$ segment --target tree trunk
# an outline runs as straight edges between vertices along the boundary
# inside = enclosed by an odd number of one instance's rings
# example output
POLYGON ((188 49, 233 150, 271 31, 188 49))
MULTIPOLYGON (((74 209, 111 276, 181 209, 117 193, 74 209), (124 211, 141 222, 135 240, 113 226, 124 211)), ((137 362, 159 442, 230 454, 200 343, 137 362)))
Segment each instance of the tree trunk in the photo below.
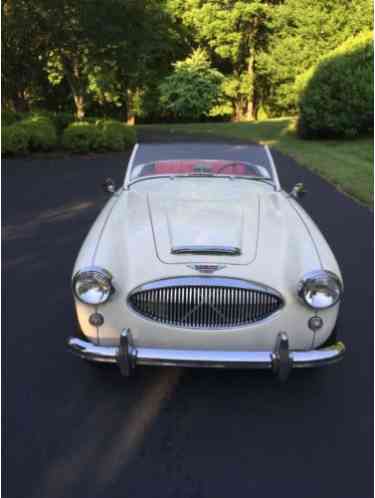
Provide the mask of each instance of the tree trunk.
POLYGON ((251 50, 248 63, 248 74, 251 87, 250 89, 250 93, 247 100, 247 107, 246 114, 247 120, 254 120, 256 115, 255 108, 256 108, 255 101, 255 96, 254 85, 255 81, 254 68, 254 55, 253 50, 251 50))
POLYGON ((129 107, 128 96, 128 92, 127 87, 123 93, 123 99, 122 114, 122 118, 123 122, 127 123, 129 116, 129 107))
POLYGON ((246 117, 248 121, 251 121, 255 119, 254 108, 253 102, 251 96, 248 101, 247 106, 246 117))
POLYGON ((13 107, 16 112, 20 112, 22 113, 27 111, 28 109, 28 104, 23 91, 16 91, 10 99, 13 105, 13 107))
POLYGON ((78 120, 84 119, 85 115, 85 92, 84 83, 81 77, 79 67, 77 60, 72 61, 67 57, 63 54, 61 54, 61 58, 63 65, 64 69, 64 73, 72 93, 76 109, 76 115, 78 120))
POLYGON ((127 94, 127 124, 130 125, 134 125, 135 123, 134 103, 134 92, 130 89, 128 87, 127 94))
POLYGON ((258 120, 259 102, 258 96, 254 88, 253 97, 253 106, 252 110, 253 114, 253 119, 257 121, 258 120))
POLYGON ((78 120, 82 120, 85 116, 85 107, 84 96, 81 94, 73 93, 74 97, 74 100, 76 108, 76 115, 78 120))

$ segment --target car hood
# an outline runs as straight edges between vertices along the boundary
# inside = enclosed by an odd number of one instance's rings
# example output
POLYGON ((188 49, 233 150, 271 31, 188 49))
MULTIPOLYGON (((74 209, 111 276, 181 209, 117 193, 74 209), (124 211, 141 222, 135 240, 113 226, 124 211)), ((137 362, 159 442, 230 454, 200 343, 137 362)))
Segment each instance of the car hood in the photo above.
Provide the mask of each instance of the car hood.
MULTIPOLYGON (((253 192, 245 191, 228 196, 217 192, 205 200, 202 192, 193 192, 189 195, 173 196, 155 192, 124 192, 103 211, 86 240, 76 264, 76 269, 86 264, 90 254, 90 263, 107 268, 114 276, 114 285, 124 298, 135 288, 143 283, 174 276, 201 275, 195 265, 204 264, 218 265, 218 269, 213 275, 245 279, 265 284, 284 293, 287 288, 294 296, 296 284, 304 273, 321 268, 322 264, 318 251, 304 220, 297 212, 292 201, 284 193, 258 189, 253 192), (235 255, 172 254, 172 246, 184 244, 199 245, 222 245, 239 246, 241 254, 235 255)), ((321 247, 326 247, 326 243, 315 228, 315 235, 321 247)), ((329 257, 326 268, 335 270, 336 266, 329 257)), ((323 253, 330 254, 328 246, 323 253)))
POLYGON ((237 198, 217 200, 203 200, 194 198, 193 194, 182 199, 170 198, 156 194, 149 194, 148 199, 150 220, 152 225, 156 251, 160 260, 166 263, 186 264, 192 262, 210 263, 219 259, 223 262, 230 264, 249 264, 255 259, 258 239, 259 217, 259 195, 254 195, 245 200, 237 198))

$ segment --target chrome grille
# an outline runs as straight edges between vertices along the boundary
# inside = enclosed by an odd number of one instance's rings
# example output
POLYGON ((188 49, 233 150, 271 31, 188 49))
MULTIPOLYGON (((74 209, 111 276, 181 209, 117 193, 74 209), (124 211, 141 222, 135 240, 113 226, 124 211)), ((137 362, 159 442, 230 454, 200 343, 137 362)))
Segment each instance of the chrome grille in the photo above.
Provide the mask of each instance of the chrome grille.
POLYGON ((265 286, 237 279, 210 277, 180 277, 145 284, 131 293, 129 297, 129 303, 135 311, 147 318, 161 323, 179 327, 198 328, 226 328, 247 325, 265 319, 282 307, 283 301, 279 293, 265 286))

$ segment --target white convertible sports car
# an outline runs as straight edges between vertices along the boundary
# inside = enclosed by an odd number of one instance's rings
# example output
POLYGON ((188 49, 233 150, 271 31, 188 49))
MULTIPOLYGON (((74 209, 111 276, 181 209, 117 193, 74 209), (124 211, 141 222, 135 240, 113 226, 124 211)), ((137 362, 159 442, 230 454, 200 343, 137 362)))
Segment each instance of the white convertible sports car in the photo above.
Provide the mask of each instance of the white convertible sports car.
POLYGON ((303 184, 297 184, 290 194, 282 190, 270 149, 260 145, 220 145, 213 143, 181 143, 177 144, 144 144, 135 146, 127 170, 124 183, 117 191, 112 180, 107 180, 105 186, 112 196, 94 223, 81 248, 73 272, 72 286, 80 330, 77 336, 67 340, 71 351, 90 361, 117 363, 123 375, 130 375, 137 365, 161 365, 272 369, 284 381, 293 367, 311 367, 331 364, 341 359, 345 351, 344 343, 336 340, 336 322, 343 290, 343 282, 337 262, 321 232, 296 200, 303 192, 303 184))

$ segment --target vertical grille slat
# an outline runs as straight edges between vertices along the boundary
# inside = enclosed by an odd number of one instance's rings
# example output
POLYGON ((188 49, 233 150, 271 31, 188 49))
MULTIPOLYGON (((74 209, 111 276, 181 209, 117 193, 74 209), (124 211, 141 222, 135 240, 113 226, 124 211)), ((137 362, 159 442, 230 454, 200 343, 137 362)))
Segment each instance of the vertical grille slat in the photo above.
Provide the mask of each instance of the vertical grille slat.
POLYGON ((129 297, 129 302, 134 310, 145 317, 163 324, 180 327, 204 329, 231 328, 251 324, 268 317, 282 307, 283 301, 279 295, 263 288, 259 285, 238 286, 234 285, 229 286, 221 285, 202 285, 201 280, 197 285, 191 284, 192 277, 187 285, 170 284, 170 280, 166 281, 169 285, 158 285, 156 289, 150 288, 133 292, 129 297))

